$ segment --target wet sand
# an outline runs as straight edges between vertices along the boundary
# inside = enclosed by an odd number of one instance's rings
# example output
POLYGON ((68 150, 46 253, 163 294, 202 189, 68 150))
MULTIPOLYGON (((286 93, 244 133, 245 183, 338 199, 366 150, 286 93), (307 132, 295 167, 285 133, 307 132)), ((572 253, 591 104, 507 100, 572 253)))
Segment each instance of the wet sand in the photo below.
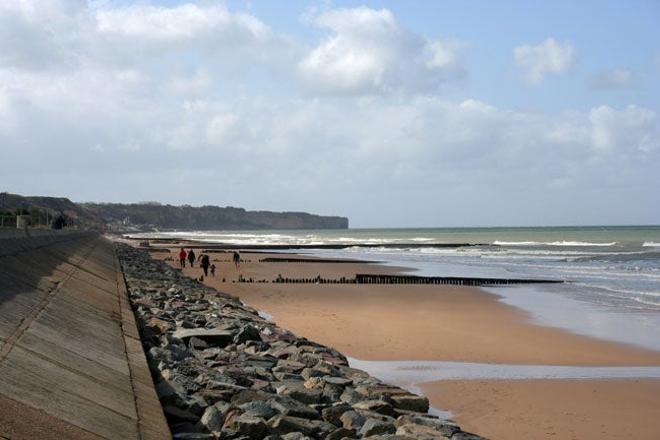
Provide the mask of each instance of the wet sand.
MULTIPOLYGON (((660 352, 573 334, 563 330, 535 325, 525 311, 499 302, 496 296, 476 288, 447 286, 373 285, 254 284, 232 283, 240 273, 229 260, 230 254, 210 254, 218 270, 215 278, 207 277, 205 282, 222 291, 239 296, 245 303, 272 315, 278 324, 312 340, 335 347, 350 357, 368 360, 439 360, 489 363, 592 366, 631 366, 660 365, 660 352)), ((542 380, 516 381, 475 381, 445 381, 424 386, 433 404, 443 409, 450 410, 467 429, 492 438, 570 438, 570 429, 579 434, 576 438, 616 438, 623 420, 629 425, 628 438, 660 438, 660 430, 654 422, 647 423, 638 417, 657 407, 657 381, 623 380, 550 381, 542 380), (616 419, 608 412, 618 397, 620 411, 616 419), (558 433, 551 437, 546 437, 549 425, 558 433), (600 424, 599 437, 589 437, 600 424), (501 399, 505 390, 511 402, 501 399), (567 411, 580 415, 571 418, 567 411), (522 403, 516 407, 518 394, 522 403), (521 416, 514 415, 517 407, 521 416)), ((258 263, 267 254, 246 254, 242 257, 252 261, 243 263, 240 272, 245 278, 273 280, 279 274, 291 277, 312 277, 319 274, 327 278, 351 277, 356 273, 396 273, 398 269, 376 265, 317 263, 258 263)), ((185 273, 199 277, 200 268, 186 268, 185 273)))
POLYGON ((422 389, 435 406, 452 409, 456 421, 466 430, 479 432, 493 439, 504 440, 533 439, 537 440, 556 439, 568 440, 637 439, 659 439, 660 433, 660 380, 609 380, 492 380, 444 381, 423 385, 422 389))

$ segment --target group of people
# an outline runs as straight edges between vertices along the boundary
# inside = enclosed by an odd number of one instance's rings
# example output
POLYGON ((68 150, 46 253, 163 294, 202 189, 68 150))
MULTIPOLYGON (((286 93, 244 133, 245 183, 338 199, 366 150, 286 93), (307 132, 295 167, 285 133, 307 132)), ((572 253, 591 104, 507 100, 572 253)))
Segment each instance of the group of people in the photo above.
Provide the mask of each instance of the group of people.
MULTIPOLYGON (((216 267, 215 264, 211 264, 209 256, 206 254, 201 254, 198 258, 194 252, 192 248, 188 252, 182 247, 179 254, 180 265, 182 269, 186 267, 186 259, 189 263, 191 268, 194 267, 195 261, 199 260, 200 266, 203 270, 204 276, 208 276, 209 268, 211 273, 211 276, 215 276, 216 267)), ((240 254, 234 250, 232 258, 236 268, 240 268, 240 254)))

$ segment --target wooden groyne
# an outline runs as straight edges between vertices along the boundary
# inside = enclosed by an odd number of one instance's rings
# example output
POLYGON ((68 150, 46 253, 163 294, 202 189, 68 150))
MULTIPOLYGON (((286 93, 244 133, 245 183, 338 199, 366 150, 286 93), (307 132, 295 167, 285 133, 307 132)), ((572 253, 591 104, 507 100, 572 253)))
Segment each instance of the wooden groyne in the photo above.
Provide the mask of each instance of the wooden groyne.
POLYGON ((431 277, 407 275, 387 275, 357 274, 355 278, 357 284, 419 284, 442 285, 475 286, 509 285, 518 284, 540 284, 563 283, 563 280, 535 279, 488 278, 468 277, 431 277))
POLYGON ((363 260, 345 259, 316 259, 304 258, 282 257, 268 257, 259 260, 260 262, 279 263, 307 263, 340 264, 368 264, 381 263, 378 261, 363 260))
MULTIPOLYGON (((312 278, 291 278, 279 276, 271 282, 275 283, 296 284, 380 284, 385 285, 394 284, 417 285, 445 285, 468 286, 489 286, 527 284, 550 284, 563 283, 563 280, 540 279, 487 278, 469 277, 430 277, 407 275, 356 274, 354 278, 343 277, 335 279, 322 278, 320 275, 312 278)), ((249 279, 239 276, 238 283, 263 283, 269 281, 263 280, 257 280, 249 279)))

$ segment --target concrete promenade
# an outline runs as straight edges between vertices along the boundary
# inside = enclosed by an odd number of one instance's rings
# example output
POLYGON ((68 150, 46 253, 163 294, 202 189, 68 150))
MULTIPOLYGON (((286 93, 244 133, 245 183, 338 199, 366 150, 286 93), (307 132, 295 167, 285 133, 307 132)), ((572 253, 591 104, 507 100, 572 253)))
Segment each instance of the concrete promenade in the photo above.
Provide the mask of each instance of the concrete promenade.
POLYGON ((32 233, 30 238, 16 232, 0 231, 0 438, 13 439, 165 439, 171 436, 153 385, 128 299, 125 284, 112 244, 107 240, 94 233, 32 233))

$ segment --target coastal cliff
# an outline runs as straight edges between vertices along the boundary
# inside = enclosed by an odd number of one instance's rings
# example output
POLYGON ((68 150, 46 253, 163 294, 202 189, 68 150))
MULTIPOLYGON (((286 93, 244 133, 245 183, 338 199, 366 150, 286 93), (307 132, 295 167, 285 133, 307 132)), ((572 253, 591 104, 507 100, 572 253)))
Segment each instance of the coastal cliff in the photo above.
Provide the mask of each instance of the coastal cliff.
POLYGON ((205 206, 195 207, 187 205, 179 206, 163 205, 155 203, 135 204, 97 203, 86 203, 82 205, 87 211, 113 225, 139 225, 146 228, 201 230, 234 229, 344 229, 348 228, 348 219, 344 217, 330 216, 322 216, 301 212, 248 211, 242 208, 232 207, 205 206))
POLYGON ((117 231, 139 231, 177 229, 192 230, 219 230, 223 229, 240 230, 281 229, 348 229, 348 221, 347 217, 329 216, 322 216, 301 212, 248 211, 242 208, 233 207, 205 206, 195 207, 187 205, 180 206, 168 205, 153 202, 129 204, 111 203, 76 203, 66 198, 25 196, 7 193, 0 193, 0 212, 10 225, 18 210, 23 214, 30 214, 36 224, 46 224, 48 218, 60 214, 64 215, 70 225, 89 228, 106 229, 117 231))

